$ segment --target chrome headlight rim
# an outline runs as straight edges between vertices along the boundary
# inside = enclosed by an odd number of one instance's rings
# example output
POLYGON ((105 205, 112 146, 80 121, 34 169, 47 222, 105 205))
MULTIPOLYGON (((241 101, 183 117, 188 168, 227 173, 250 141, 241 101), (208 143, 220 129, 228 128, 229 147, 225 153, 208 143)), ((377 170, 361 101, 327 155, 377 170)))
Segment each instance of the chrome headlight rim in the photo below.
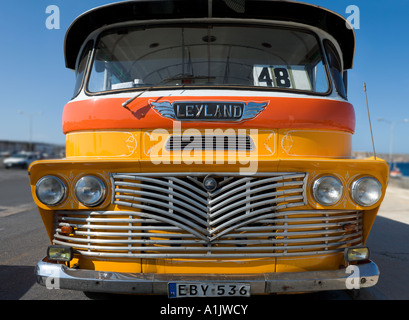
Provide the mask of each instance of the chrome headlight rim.
POLYGON ((103 180, 98 177, 94 175, 85 175, 78 179, 74 187, 74 193, 77 200, 82 204, 87 207, 95 207, 101 204, 105 201, 107 192, 106 187, 106 186, 103 180), (90 202, 84 201, 84 199, 81 195, 79 189, 79 184, 83 182, 86 179, 94 179, 100 187, 101 193, 97 200, 90 202))
POLYGON ((52 175, 46 175, 39 179, 36 184, 35 191, 37 199, 44 205, 52 207, 57 206, 64 202, 67 196, 68 190, 67 186, 66 185, 63 181, 63 180, 56 176, 52 175), (48 179, 54 179, 58 183, 62 190, 61 195, 58 200, 59 201, 49 202, 45 202, 39 194, 39 188, 42 183, 48 179))
POLYGON ((315 180, 313 184, 312 191, 313 197, 315 201, 319 204, 323 206, 333 206, 337 204, 342 199, 344 192, 344 186, 341 180, 337 177, 333 175, 323 175, 315 180), (329 202, 322 201, 319 196, 318 191, 319 193, 319 188, 325 179, 333 179, 337 182, 339 183, 340 188, 339 192, 339 196, 336 200, 329 202))
POLYGON ((382 196, 383 188, 379 180, 371 176, 363 176, 351 183, 351 197, 356 204, 363 207, 370 207, 377 204, 380 200, 382 196), (369 180, 373 181, 378 185, 379 189, 379 196, 376 201, 372 201, 371 203, 366 203, 360 200, 359 196, 357 194, 357 190, 360 184, 365 180, 369 180))

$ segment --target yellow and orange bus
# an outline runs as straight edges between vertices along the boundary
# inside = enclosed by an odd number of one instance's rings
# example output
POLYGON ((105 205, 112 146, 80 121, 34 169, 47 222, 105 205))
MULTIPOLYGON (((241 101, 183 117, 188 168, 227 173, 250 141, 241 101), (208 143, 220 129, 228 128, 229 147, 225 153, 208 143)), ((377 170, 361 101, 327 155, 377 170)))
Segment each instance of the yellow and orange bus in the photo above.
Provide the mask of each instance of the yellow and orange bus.
POLYGON ((384 161, 376 158, 352 159, 351 143, 355 128, 355 112, 347 97, 347 71, 353 67, 355 44, 354 30, 342 16, 318 6, 290 1, 264 1, 196 0, 164 1, 140 0, 110 4, 89 11, 78 17, 68 29, 65 40, 65 66, 75 71, 76 83, 73 97, 63 109, 63 130, 66 136, 66 159, 37 161, 29 169, 32 193, 50 239, 46 257, 37 264, 36 273, 38 283, 48 287, 96 292, 167 295, 171 297, 244 296, 261 294, 351 289, 374 286, 378 281, 379 271, 365 244, 386 190, 389 169, 384 161))

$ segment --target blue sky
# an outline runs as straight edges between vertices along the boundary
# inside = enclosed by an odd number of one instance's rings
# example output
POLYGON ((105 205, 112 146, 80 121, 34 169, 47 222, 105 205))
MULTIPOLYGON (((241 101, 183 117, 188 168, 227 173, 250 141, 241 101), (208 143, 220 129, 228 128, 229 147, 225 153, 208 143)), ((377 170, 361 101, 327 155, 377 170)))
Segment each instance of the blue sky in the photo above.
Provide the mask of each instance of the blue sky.
MULTIPOLYGON (((0 6, 0 40, 2 44, 0 52, 1 71, 0 78, 0 140, 14 140, 23 141, 29 139, 29 114, 33 114, 33 140, 37 141, 61 144, 65 144, 65 138, 62 132, 62 111, 64 106, 71 98, 74 86, 74 73, 65 68, 63 50, 65 32, 73 20, 82 13, 97 6, 118 1, 74 0, 15 0, 2 2, 0 6), (50 16, 46 12, 46 8, 51 5, 56 5, 60 10, 60 29, 49 30, 46 26, 46 19, 50 16)), ((360 29, 356 29, 357 45, 354 68, 349 75, 349 100, 355 107, 357 124, 352 148, 357 151, 372 151, 363 87, 363 82, 367 83, 368 95, 376 148, 377 152, 389 152, 390 124, 377 121, 378 117, 397 122, 409 117, 409 104, 407 97, 409 90, 409 21, 408 17, 409 1, 405 0, 310 0, 305 2, 322 6, 334 11, 346 17, 351 15, 345 11, 349 5, 356 5, 360 10, 360 29)), ((409 153, 409 123, 401 123, 395 126, 394 152, 409 153)))

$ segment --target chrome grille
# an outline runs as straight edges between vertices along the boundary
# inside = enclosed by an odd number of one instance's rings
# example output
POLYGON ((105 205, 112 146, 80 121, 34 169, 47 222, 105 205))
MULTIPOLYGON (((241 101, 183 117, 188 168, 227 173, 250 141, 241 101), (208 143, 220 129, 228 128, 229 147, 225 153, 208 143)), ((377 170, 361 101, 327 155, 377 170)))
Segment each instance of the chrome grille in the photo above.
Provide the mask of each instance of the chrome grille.
POLYGON ((223 135, 203 135, 201 136, 171 136, 166 143, 165 148, 169 151, 179 151, 184 150, 187 148, 194 150, 194 149, 207 150, 214 150, 237 151, 252 151, 254 148, 254 142, 250 136, 242 135, 233 135, 229 136, 223 135))
POLYGON ((241 176, 228 173, 212 175, 219 185, 214 192, 206 192, 202 185, 206 174, 111 174, 114 189, 112 203, 116 205, 118 211, 56 211, 56 230, 53 243, 72 246, 83 255, 106 257, 131 258, 238 258, 292 256, 310 255, 342 251, 347 246, 362 244, 362 212, 356 211, 321 210, 300 210, 306 204, 305 189, 307 175, 303 173, 283 173, 261 174, 253 176, 241 176), (61 226, 72 226, 74 231, 70 236, 61 233, 61 226))

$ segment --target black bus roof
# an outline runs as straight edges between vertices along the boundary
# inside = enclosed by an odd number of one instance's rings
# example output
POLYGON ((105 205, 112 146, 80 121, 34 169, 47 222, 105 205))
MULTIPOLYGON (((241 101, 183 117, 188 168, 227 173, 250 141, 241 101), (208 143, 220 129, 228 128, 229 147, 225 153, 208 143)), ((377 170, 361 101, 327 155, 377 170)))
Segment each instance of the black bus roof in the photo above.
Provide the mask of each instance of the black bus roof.
POLYGON ((294 1, 272 0, 135 0, 131 1, 124 1, 110 4, 93 9, 79 16, 71 25, 66 34, 64 47, 66 68, 74 69, 78 53, 83 43, 92 32, 106 25, 124 22, 148 20, 195 18, 228 18, 273 20, 294 22, 313 26, 327 32, 336 39, 342 50, 345 69, 351 69, 353 65, 355 46, 355 34, 353 28, 348 28, 346 19, 340 15, 324 8, 314 5, 294 1))

